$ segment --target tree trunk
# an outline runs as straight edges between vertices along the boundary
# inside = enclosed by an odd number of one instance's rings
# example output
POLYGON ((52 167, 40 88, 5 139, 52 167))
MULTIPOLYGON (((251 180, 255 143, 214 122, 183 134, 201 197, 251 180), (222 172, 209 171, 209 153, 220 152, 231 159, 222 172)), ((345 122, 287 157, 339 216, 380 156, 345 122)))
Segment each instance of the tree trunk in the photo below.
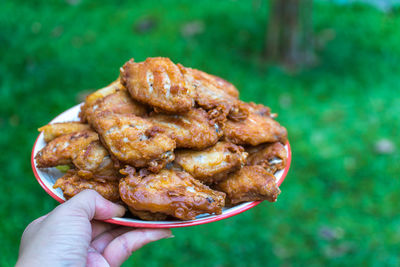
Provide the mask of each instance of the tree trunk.
POLYGON ((265 45, 264 55, 267 60, 273 62, 280 64, 289 69, 294 70, 304 66, 308 66, 314 63, 316 58, 313 52, 312 8, 312 0, 270 0, 270 12, 265 45))

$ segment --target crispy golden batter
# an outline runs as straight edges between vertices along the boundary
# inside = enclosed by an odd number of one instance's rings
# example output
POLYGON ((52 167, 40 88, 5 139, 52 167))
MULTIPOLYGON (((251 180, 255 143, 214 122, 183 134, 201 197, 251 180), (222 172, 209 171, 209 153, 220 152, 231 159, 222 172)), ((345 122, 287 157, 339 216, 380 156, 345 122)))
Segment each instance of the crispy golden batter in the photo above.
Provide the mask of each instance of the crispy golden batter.
POLYGON ((49 142, 43 149, 39 151, 35 157, 38 168, 49 167, 53 167, 59 165, 66 165, 72 163, 73 159, 77 157, 78 153, 88 147, 91 142, 98 140, 98 136, 97 133, 91 130, 82 131, 60 136, 49 142))
POLYGON ((243 120, 235 121, 229 119, 225 123, 223 129, 225 138, 232 143, 244 145, 256 145, 267 142, 274 142, 278 141, 285 143, 287 139, 287 130, 272 118, 268 108, 262 105, 257 105, 253 103, 242 103, 242 106, 247 108, 249 112, 247 118, 243 120))
POLYGON ((196 91, 195 97, 197 104, 206 109, 211 109, 221 105, 232 106, 233 103, 236 102, 237 98, 232 96, 223 90, 217 87, 213 84, 206 80, 201 76, 197 75, 196 70, 188 68, 183 69, 184 76, 187 81, 192 83, 196 91))
POLYGON ((41 132, 43 132, 45 142, 49 142, 57 137, 67 134, 90 129, 90 127, 88 124, 84 124, 79 122, 63 122, 61 123, 54 123, 46 125, 38 129, 41 132))
POLYGON ((103 88, 99 89, 93 93, 87 96, 85 102, 90 105, 92 105, 99 99, 106 97, 106 96, 114 93, 117 91, 122 90, 126 90, 126 88, 122 85, 119 76, 115 81, 111 83, 107 86, 103 88))
POLYGON ((213 118, 215 121, 224 122, 227 117, 232 115, 233 118, 244 118, 248 115, 240 108, 240 102, 238 99, 238 90, 231 84, 218 77, 210 75, 196 69, 186 68, 179 64, 180 69, 183 74, 187 84, 191 84, 194 89, 195 87, 195 100, 198 105, 208 111, 211 118, 213 118))
POLYGON ((93 179, 93 178, 105 180, 119 180, 120 176, 118 170, 114 166, 114 164, 108 152, 100 142, 101 141, 95 141, 91 143, 90 142, 89 146, 79 152, 77 156, 73 159, 73 163, 78 169, 78 175, 83 178, 88 179, 93 179))
POLYGON ((226 177, 228 173, 232 172, 240 168, 244 165, 247 155, 247 154, 242 147, 231 143, 222 141, 213 146, 202 151, 184 150, 176 151, 176 156, 175 163, 182 167, 186 172, 190 173, 193 177, 206 183, 215 183, 226 177))
POLYGON ((54 188, 60 188, 63 192, 65 198, 68 199, 74 196, 82 191, 86 189, 92 189, 96 191, 105 198, 111 201, 116 202, 120 200, 118 187, 120 182, 116 181, 105 181, 103 182, 96 179, 92 180, 87 180, 79 177, 75 170, 70 170, 62 177, 57 180, 53 187, 54 188))
POLYGON ((80 118, 84 118, 92 125, 97 113, 104 113, 127 114, 133 114, 138 116, 142 116, 146 115, 148 111, 146 107, 138 102, 133 100, 129 95, 129 93, 125 90, 117 90, 103 97, 96 98, 96 101, 92 102, 87 100, 81 110, 80 118))
MULTIPOLYGON (((144 116, 148 113, 147 107, 132 99, 127 91, 123 90, 116 89, 114 90, 109 90, 100 94, 96 98, 88 98, 88 100, 85 104, 85 109, 82 109, 81 113, 85 116, 91 126, 98 132, 102 134, 97 127, 102 124, 100 122, 106 117, 111 117, 115 114, 127 114, 127 116, 131 115, 144 116), (93 102, 93 99, 97 100, 93 102)), ((122 164, 116 156, 111 153, 112 158, 115 166, 117 166, 122 164)), ((100 136, 101 141, 104 142, 104 139, 100 136)), ((107 147, 107 144, 104 145, 107 147)), ((93 93, 96 94, 97 92, 93 93)))
POLYGON ((207 113, 202 109, 191 109, 188 113, 180 115, 168 115, 155 113, 151 114, 148 119, 156 125, 165 130, 168 135, 176 141, 176 148, 182 148, 203 149, 216 143, 222 134, 221 126, 216 123, 213 124, 209 119, 207 113))
POLYGON ((152 171, 156 172, 174 159, 173 151, 175 147, 175 141, 166 134, 161 129, 145 119, 129 114, 103 114, 99 113, 94 122, 93 126, 99 134, 103 143, 112 155, 122 162, 137 167, 147 167, 152 171))
POLYGON ((185 77, 189 78, 189 81, 194 82, 196 82, 192 80, 192 78, 197 81, 199 81, 205 85, 203 86, 216 88, 223 91, 229 95, 235 98, 239 98, 239 93, 237 89, 234 85, 223 79, 217 76, 195 69, 191 68, 187 68, 180 64, 177 64, 183 74, 187 74, 191 75, 185 77))
POLYGON ((102 98, 98 98, 93 106, 85 111, 88 121, 100 135, 101 140, 113 157, 122 162, 130 164, 136 167, 148 167, 155 172, 160 169, 167 163, 173 160, 173 155, 172 151, 175 146, 175 142, 170 138, 164 134, 156 127, 149 122, 142 118, 138 117, 146 114, 147 110, 144 106, 131 99, 128 93, 123 90, 118 90, 102 98))
POLYGON ((276 183, 275 177, 260 166, 246 166, 232 174, 225 180, 218 184, 217 183, 216 189, 225 192, 227 195, 227 202, 231 204, 235 204, 246 201, 267 200, 274 203, 280 193, 280 190, 276 183))
POLYGON ((128 206, 137 211, 149 211, 153 213, 161 213, 173 216, 183 220, 189 220, 194 219, 198 215, 206 213, 214 214, 221 214, 225 198, 225 194, 211 189, 194 178, 189 173, 164 169, 157 174, 150 174, 142 178, 129 176, 120 180, 120 187, 119 187, 121 198, 128 206))
POLYGON ((104 158, 108 156, 108 151, 103 147, 99 141, 95 141, 90 143, 87 147, 80 151, 74 160, 74 162, 77 168, 87 170, 96 170, 101 163, 103 162, 104 158))
POLYGON ((161 221, 166 219, 167 217, 167 215, 162 213, 154 213, 147 211, 138 211, 128 206, 129 211, 134 215, 138 217, 143 220, 150 221, 161 221))
POLYGON ((269 172, 274 174, 278 171, 283 169, 286 167, 287 159, 287 153, 285 147, 279 141, 274 143, 267 143, 263 144, 253 147, 247 147, 246 150, 249 154, 246 165, 251 166, 256 165, 260 165, 269 172))
POLYGON ((186 84, 185 80, 179 69, 170 59, 158 57, 156 58, 149 58, 145 61, 140 63, 135 63, 133 59, 127 62, 121 69, 121 78, 123 85, 127 88, 134 99, 152 106, 154 107, 156 111, 162 111, 170 113, 183 113, 189 111, 193 105, 193 101, 194 91, 191 85, 186 84))
POLYGON ((97 133, 91 130, 82 131, 60 136, 49 142, 35 157, 38 168, 52 167, 60 165, 69 165, 73 164, 77 169, 78 174, 83 178, 90 179, 95 176, 97 179, 108 180, 119 180, 120 177, 117 170, 114 167, 107 150, 99 143, 97 133))
POLYGON ((87 96, 84 104, 81 108, 81 113, 80 111, 79 118, 80 116, 82 122, 86 122, 87 121, 86 116, 86 110, 89 108, 93 107, 98 100, 103 98, 109 95, 114 93, 119 90, 126 90, 126 88, 121 84, 120 79, 119 77, 118 79, 107 86, 98 90, 91 94, 87 96))

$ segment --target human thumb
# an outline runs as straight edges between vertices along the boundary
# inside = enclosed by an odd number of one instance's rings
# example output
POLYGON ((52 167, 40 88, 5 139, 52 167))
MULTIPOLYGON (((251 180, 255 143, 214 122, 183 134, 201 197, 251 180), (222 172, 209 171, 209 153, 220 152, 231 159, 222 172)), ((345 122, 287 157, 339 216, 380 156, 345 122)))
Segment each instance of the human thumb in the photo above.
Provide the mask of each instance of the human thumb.
POLYGON ((119 217, 123 216, 126 210, 123 206, 116 204, 103 198, 100 194, 93 190, 84 190, 72 198, 61 205, 57 207, 54 213, 61 213, 66 215, 85 216, 89 220, 95 219, 102 220, 109 219, 113 217, 119 217))

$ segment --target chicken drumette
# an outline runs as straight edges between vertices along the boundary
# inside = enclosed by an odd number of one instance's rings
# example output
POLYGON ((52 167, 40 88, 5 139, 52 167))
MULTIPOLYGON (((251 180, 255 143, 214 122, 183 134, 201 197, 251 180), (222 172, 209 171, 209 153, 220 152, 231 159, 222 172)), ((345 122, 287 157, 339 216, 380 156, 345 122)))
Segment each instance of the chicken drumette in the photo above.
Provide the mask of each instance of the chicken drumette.
POLYGON ((176 157, 175 164, 181 167, 195 178, 208 184, 217 182, 225 178, 230 173, 240 168, 244 165, 247 155, 247 154, 242 147, 225 141, 222 141, 213 146, 201 151, 187 150, 182 150, 176 151, 176 157))
POLYGON ((104 181, 100 179, 92 179, 88 180, 83 178, 79 176, 76 170, 69 170, 66 174, 57 180, 53 187, 54 188, 60 188, 63 192, 65 198, 68 199, 74 196, 82 191, 86 189, 91 189, 96 191, 105 198, 111 201, 116 202, 120 200, 118 188, 120 182, 113 180, 115 181, 109 181, 111 180, 104 181))
MULTIPOLYGON (((41 168, 53 167, 61 165, 69 165, 76 169, 77 173, 81 178, 90 179, 96 176, 96 179, 107 180, 119 180, 120 177, 117 170, 116 170, 108 152, 99 141, 98 134, 90 129, 78 132, 62 135, 49 142, 42 150, 38 152, 35 158, 38 167, 41 168)), ((52 125, 46 125, 51 129, 52 125)))
POLYGON ((280 190, 273 175, 269 173, 261 166, 246 166, 231 175, 228 178, 216 185, 216 189, 226 193, 227 195, 227 204, 235 204, 247 201, 267 200, 274 203, 280 193, 280 190))
POLYGON ((166 134, 167 134, 176 141, 176 148, 190 148, 198 150, 206 148, 215 144, 222 135, 221 125, 211 122, 207 113, 203 109, 199 108, 200 109, 193 109, 186 113, 181 115, 170 115, 154 113, 147 119, 164 130, 166 134))
POLYGON ((195 91, 195 96, 194 98, 197 105, 208 111, 210 118, 218 122, 224 122, 228 116, 229 117, 234 120, 239 119, 244 119, 247 115, 247 110, 241 107, 241 103, 238 98, 239 92, 233 85, 219 77, 206 73, 196 69, 187 68, 179 64, 178 65, 183 74, 187 84, 191 84, 195 91))
POLYGON ((150 174, 140 177, 139 174, 132 173, 125 178, 121 179, 119 187, 121 199, 134 211, 144 211, 152 213, 169 215, 184 220, 192 220, 197 216, 204 213, 215 214, 221 214, 225 199, 225 194, 211 189, 185 172, 173 170, 164 169, 156 174, 150 174))
POLYGON ((274 173, 285 168, 287 163, 287 152, 284 146, 279 141, 274 143, 267 143, 263 144, 253 147, 247 147, 246 150, 249 154, 246 164, 247 166, 260 165, 269 172, 274 174, 274 173))
POLYGON ((49 142, 58 137, 63 135, 77 132, 90 129, 90 125, 78 122, 63 122, 61 123, 54 123, 46 125, 38 129, 41 132, 43 132, 45 142, 49 142))
POLYGON ((38 168, 50 167, 54 167, 60 165, 67 165, 72 164, 73 160, 77 157, 79 153, 85 149, 93 142, 99 140, 97 133, 91 130, 86 130, 72 133, 59 136, 48 143, 43 149, 39 151, 35 157, 38 168))
POLYGON ((175 147, 175 141, 167 135, 164 131, 147 120, 137 116, 129 114, 103 114, 95 119, 93 126, 99 134, 102 142, 113 156, 123 163, 131 165, 135 167, 145 167, 154 172, 157 172, 174 159, 173 151, 175 147))
POLYGON ((226 139, 233 143, 243 145, 250 145, 254 146, 262 143, 279 141, 286 144, 287 136, 287 130, 272 118, 276 115, 270 113, 270 109, 262 105, 257 105, 253 103, 246 103, 242 102, 241 105, 247 111, 248 115, 244 120, 234 120, 228 119, 224 124, 223 131, 226 139))

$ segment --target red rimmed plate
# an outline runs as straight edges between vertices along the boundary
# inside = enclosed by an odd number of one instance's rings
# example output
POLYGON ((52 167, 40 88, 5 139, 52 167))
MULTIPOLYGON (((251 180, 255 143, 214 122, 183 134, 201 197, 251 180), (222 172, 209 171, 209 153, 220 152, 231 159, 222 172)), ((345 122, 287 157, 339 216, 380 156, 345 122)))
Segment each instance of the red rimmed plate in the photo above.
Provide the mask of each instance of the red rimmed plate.
MULTIPOLYGON (((111 223, 126 226, 148 228, 170 228, 185 227, 210 223, 234 216, 256 206, 262 202, 260 201, 253 201, 240 204, 230 208, 224 208, 222 214, 218 215, 208 215, 206 214, 197 216, 195 220, 185 221, 144 221, 139 219, 127 218, 114 218, 104 221, 111 223)), ((32 169, 37 180, 46 192, 56 200, 62 204, 65 200, 61 189, 54 189, 53 186, 56 180, 64 174, 55 168, 49 168, 41 169, 36 167, 35 157, 36 153, 46 145, 42 132, 37 138, 32 149, 31 160, 32 169)), ((81 104, 73 107, 67 110, 56 117, 50 123, 60 122, 75 121, 79 120, 78 116, 81 104)), ((278 172, 275 175, 278 181, 278 185, 281 185, 287 174, 290 167, 291 159, 291 150, 289 142, 285 145, 288 155, 287 165, 285 169, 278 172)))

